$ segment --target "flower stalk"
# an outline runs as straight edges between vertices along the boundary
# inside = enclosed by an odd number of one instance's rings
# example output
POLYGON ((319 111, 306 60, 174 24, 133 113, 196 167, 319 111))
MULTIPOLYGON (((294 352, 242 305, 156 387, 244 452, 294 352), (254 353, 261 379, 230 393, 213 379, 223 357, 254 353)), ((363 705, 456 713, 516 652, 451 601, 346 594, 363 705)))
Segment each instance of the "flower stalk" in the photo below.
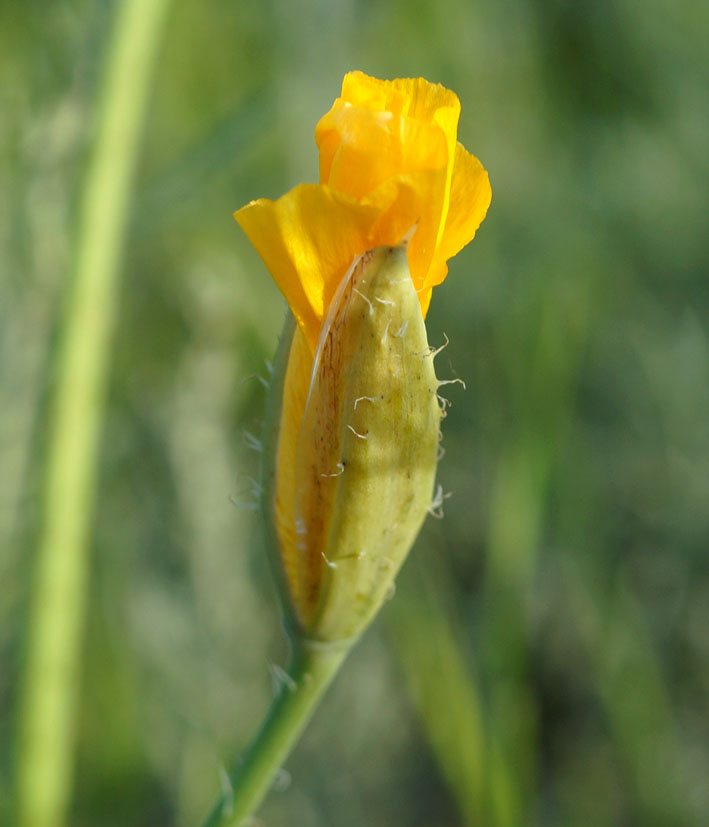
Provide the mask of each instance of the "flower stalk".
POLYGON ((259 731, 236 765, 224 792, 202 827, 239 827, 258 807, 267 793, 275 775, 310 719, 318 703, 334 677, 350 648, 349 644, 320 646, 304 641, 296 641, 291 660, 281 681, 278 692, 259 731))
POLYGON ((345 76, 341 96, 316 127, 315 137, 320 153, 320 184, 301 184, 276 201, 255 200, 234 214, 262 258, 293 311, 278 350, 267 409, 262 475, 263 511, 269 548, 293 650, 292 662, 265 721, 235 769, 229 791, 222 796, 204 827, 239 825, 254 811, 344 658, 392 592, 394 581, 431 507, 442 416, 433 361, 424 323, 433 288, 446 278, 447 260, 472 239, 491 201, 486 170, 455 140, 460 104, 453 92, 420 79, 377 80, 356 71, 345 76))

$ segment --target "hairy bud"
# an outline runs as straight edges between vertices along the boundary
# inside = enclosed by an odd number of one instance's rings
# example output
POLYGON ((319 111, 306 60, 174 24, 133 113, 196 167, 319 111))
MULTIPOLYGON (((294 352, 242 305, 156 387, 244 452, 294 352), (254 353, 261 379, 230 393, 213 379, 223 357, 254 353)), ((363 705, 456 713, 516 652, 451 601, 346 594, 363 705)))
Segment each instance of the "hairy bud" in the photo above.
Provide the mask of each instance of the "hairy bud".
POLYGON ((409 274, 405 246, 374 248, 358 258, 344 279, 330 305, 312 361, 309 384, 302 381, 306 347, 297 329, 292 341, 285 375, 273 487, 266 486, 268 512, 275 522, 280 567, 286 586, 288 613, 302 635, 312 640, 337 641, 358 636, 387 597, 396 575, 420 529, 432 499, 438 449, 440 411, 436 394, 438 385, 418 297, 409 274))

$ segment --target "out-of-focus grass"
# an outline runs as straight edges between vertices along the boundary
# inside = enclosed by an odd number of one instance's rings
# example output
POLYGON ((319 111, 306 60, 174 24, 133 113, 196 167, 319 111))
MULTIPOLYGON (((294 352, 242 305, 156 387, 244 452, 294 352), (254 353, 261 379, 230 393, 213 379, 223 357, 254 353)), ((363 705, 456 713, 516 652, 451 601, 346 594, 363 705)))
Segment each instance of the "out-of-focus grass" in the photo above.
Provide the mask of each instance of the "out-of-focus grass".
POLYGON ((415 707, 442 774, 466 824, 479 825, 490 823, 487 789, 508 787, 509 780, 505 775, 505 767, 491 764, 485 729, 481 686, 480 681, 466 661, 472 659, 463 636, 455 631, 460 625, 460 618, 451 604, 456 601, 455 588, 443 584, 442 574, 431 565, 425 566, 413 561, 405 587, 392 607, 392 638, 415 707))
MULTIPOLYGON (((439 480, 451 492, 444 521, 427 524, 391 606, 392 634, 380 620, 353 654, 289 766, 291 785, 268 800, 262 815, 267 824, 546 825, 700 825, 709 805, 709 581, 706 574, 709 484, 707 235, 709 105, 706 97, 708 12, 688 0, 581 4, 525 0, 467 5, 457 2, 235 4, 187 1, 173 4, 146 133, 127 247, 92 546, 91 590, 72 825, 195 824, 218 787, 219 766, 243 745, 270 698, 268 664, 282 661, 284 646, 249 490, 257 465, 242 436, 259 430, 264 390, 254 376, 272 355, 284 311, 279 295, 230 216, 251 197, 274 196, 318 173, 311 131, 350 67, 385 76, 421 74, 454 88, 463 102, 460 138, 490 169, 493 206, 474 243, 455 260, 428 314, 431 341, 452 340, 436 362, 441 378, 461 375, 469 390, 452 387, 439 480)), ((63 0, 4 4, 0 10, 0 696, 0 824, 7 821, 11 733, 37 518, 36 503, 58 304, 100 62, 112 4, 63 0)))
POLYGON ((73 235, 71 262, 62 301, 63 307, 47 425, 47 447, 41 459, 42 491, 27 624, 28 630, 22 674, 16 772, 16 820, 21 827, 61 827, 66 821, 73 788, 75 727, 90 558, 88 542, 97 485, 97 459, 102 429, 113 332, 123 243, 137 154, 167 2, 126 0, 118 5, 96 108, 96 124, 73 235))

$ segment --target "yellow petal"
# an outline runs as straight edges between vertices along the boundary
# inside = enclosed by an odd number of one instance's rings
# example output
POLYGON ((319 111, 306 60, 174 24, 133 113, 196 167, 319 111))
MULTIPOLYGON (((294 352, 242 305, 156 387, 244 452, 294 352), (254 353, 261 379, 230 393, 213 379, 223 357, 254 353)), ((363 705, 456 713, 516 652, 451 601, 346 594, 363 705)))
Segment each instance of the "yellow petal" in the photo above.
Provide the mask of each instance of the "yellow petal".
POLYGON ((383 81, 352 71, 344 77, 341 96, 316 126, 315 137, 320 153, 320 181, 358 198, 380 184, 389 176, 424 169, 445 168, 449 180, 454 157, 460 102, 454 93, 437 84, 432 84, 421 78, 383 81))
POLYGON ((425 319, 429 308, 432 295, 432 290, 424 288, 423 290, 418 291, 419 300, 421 305, 422 313, 423 318, 425 319))
POLYGON ((275 525, 280 542, 281 556, 296 614, 300 618, 305 617, 306 609, 312 604, 320 579, 321 558, 313 560, 311 555, 305 559, 302 550, 298 549, 293 515, 295 506, 296 447, 307 396, 313 359, 311 350, 301 329, 297 328, 294 333, 289 355, 284 385, 277 458, 277 470, 275 501, 275 525))
MULTIPOLYGON (((252 202, 234 214, 288 302, 310 347, 314 353, 323 317, 340 282, 355 257, 376 246, 396 246, 415 228, 409 247, 409 266, 416 291, 423 290, 435 251, 445 184, 444 174, 440 170, 416 172, 388 179, 360 202, 320 185, 300 185, 276 201, 265 199, 252 202)), ((426 310, 429 297, 422 295, 422 312, 426 310)))
POLYGON ((287 299, 312 352, 315 347, 322 321, 335 290, 355 257, 376 246, 395 245, 410 237, 408 252, 411 275, 425 316, 431 296, 429 291, 447 276, 447 260, 471 240, 489 205, 491 196, 488 178, 480 163, 455 142, 460 103, 454 93, 420 78, 381 81, 355 71, 344 78, 341 96, 316 127, 316 139, 320 152, 321 185, 301 185, 275 202, 261 198, 234 213, 287 299))
POLYGON ((426 288, 430 289, 443 281, 447 273, 446 261, 457 253, 472 240, 486 213, 491 201, 491 190, 488 175, 478 159, 466 151, 459 142, 456 149, 451 186, 449 207, 446 221, 440 242, 437 246, 428 274, 424 282, 426 288))
POLYGON ((440 171, 420 171, 392 177, 363 199, 363 203, 375 208, 379 215, 371 236, 372 246, 397 245, 412 229, 416 229, 408 247, 408 259, 412 279, 417 290, 423 287, 434 255, 441 217, 446 186, 445 175, 440 171))
MULTIPOLYGON (((344 78, 341 96, 316 127, 315 136, 320 153, 320 179, 336 190, 373 204, 379 198, 373 192, 407 173, 436 171, 440 178, 424 198, 417 198, 416 215, 417 233, 410 251, 411 268, 415 283, 421 287, 435 250, 442 240, 449 207, 450 188, 456 149, 456 134, 460 105, 457 95, 439 85, 429 83, 421 78, 381 81, 353 71, 344 78)), ((397 243, 387 241, 381 237, 377 243, 397 243)))
MULTIPOLYGON (((414 79, 397 79, 392 82, 393 87, 398 91, 404 93, 408 102, 406 114, 411 118, 419 120, 426 120, 430 119, 441 128, 446 138, 449 162, 448 173, 448 181, 450 182, 451 170, 455 153, 457 130, 461 106, 458 98, 453 92, 438 84, 433 84, 422 78, 414 79)), ((447 210, 447 202, 443 208, 447 210)))
POLYGON ((438 119, 452 127, 454 136, 460 110, 460 103, 455 93, 438 84, 431 83, 422 78, 404 78, 391 81, 376 79, 358 71, 347 73, 343 81, 341 99, 358 106, 388 111, 426 122, 434 122, 438 119))
POLYGON ((446 177, 452 158, 446 134, 437 124, 410 119, 400 114, 356 106, 338 99, 330 111, 319 122, 315 132, 316 142, 320 151, 320 180, 334 189, 359 199, 393 176, 418 170, 439 170, 446 177))
POLYGON ((233 214, 256 249, 288 302, 313 351, 316 344, 323 315, 339 282, 356 255, 367 249, 371 230, 380 215, 377 208, 359 203, 324 186, 302 184, 276 201, 262 199, 252 202, 233 214))

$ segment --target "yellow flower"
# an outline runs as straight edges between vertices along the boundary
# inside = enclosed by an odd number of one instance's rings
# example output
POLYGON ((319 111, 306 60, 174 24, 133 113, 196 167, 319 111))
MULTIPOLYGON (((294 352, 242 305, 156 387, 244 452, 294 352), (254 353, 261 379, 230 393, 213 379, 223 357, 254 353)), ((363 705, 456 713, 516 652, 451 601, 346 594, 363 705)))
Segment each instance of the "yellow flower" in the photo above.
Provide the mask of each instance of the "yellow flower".
MULTIPOLYGON (((423 518, 420 505, 431 493, 435 463, 435 438, 438 422, 433 368, 413 369, 424 361, 426 343, 424 321, 433 287, 445 280, 448 260, 472 239, 490 204, 491 192, 486 171, 456 140, 460 103, 453 92, 419 78, 381 81, 355 71, 345 76, 341 95, 316 127, 315 136, 320 155, 320 184, 301 184, 276 201, 259 199, 234 214, 281 289, 298 324, 289 347, 279 426, 274 513, 281 559, 296 622, 305 635, 329 640, 359 632, 373 612, 412 543, 423 518), (402 528, 399 546, 374 564, 360 562, 373 544, 350 525, 348 538, 342 539, 339 521, 362 491, 371 510, 384 498, 399 502, 402 528), (382 389, 383 405, 367 414, 373 440, 366 444, 342 408, 342 400, 375 399, 361 378, 382 389), (396 442, 400 432, 417 441, 417 447, 404 448, 395 455, 374 445, 396 442), (361 603, 356 619, 343 621, 333 608, 350 600, 361 603), (406 494, 406 481, 417 477, 398 466, 404 461, 422 467, 416 493, 406 494), (375 463, 377 479, 402 473, 400 490, 373 481, 375 463), (359 470, 341 471, 343 452, 360 457, 359 470), (406 348, 390 338, 396 330, 409 331, 406 348), (399 384, 413 371, 421 381, 418 389, 399 384), (354 312, 356 295, 369 304, 370 314, 354 312), (389 579, 377 580, 383 558, 391 571, 389 579), (405 245, 406 254, 375 250, 405 245), (347 573, 332 573, 340 560, 347 573), (324 449, 322 433, 331 434, 324 449), (385 454, 391 467, 382 471, 385 454), (381 365, 387 359, 400 361, 393 365, 381 365)), ((380 503, 386 518, 387 501, 380 503)))
POLYGON ((460 103, 455 93, 421 79, 378 80, 355 71, 345 76, 341 96, 316 127, 315 135, 320 154, 320 185, 301 184, 275 202, 259 198, 234 214, 261 257, 287 300, 313 352, 324 316, 337 285, 357 254, 376 247, 397 245, 414 226, 408 257, 412 277, 425 317, 433 287, 446 279, 447 261, 472 239, 492 200, 488 177, 480 162, 456 141, 460 103))

